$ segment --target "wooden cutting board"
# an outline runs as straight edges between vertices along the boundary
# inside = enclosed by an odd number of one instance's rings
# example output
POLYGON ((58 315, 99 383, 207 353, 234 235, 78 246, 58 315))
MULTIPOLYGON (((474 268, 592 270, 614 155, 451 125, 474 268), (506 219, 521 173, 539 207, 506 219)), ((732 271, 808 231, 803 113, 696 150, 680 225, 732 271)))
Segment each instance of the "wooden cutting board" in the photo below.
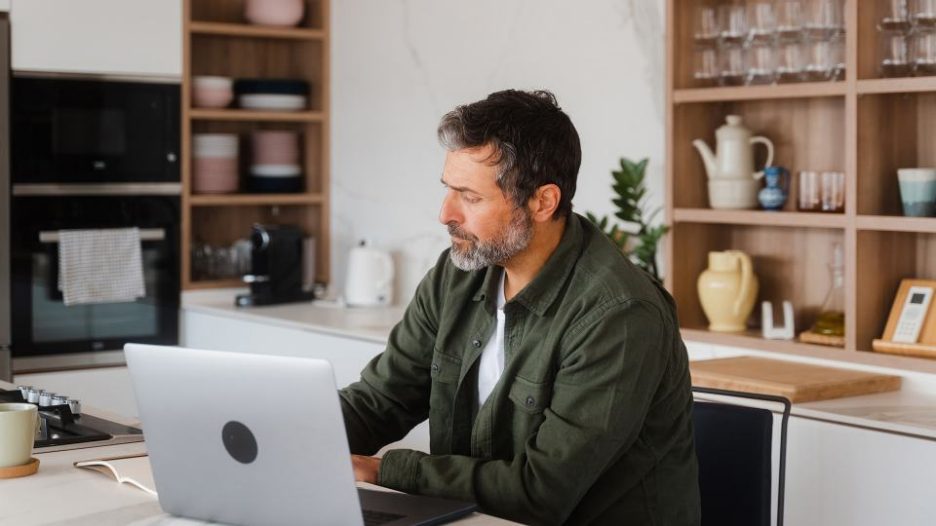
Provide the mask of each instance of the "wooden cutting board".
POLYGON ((690 365, 693 386, 784 396, 795 403, 830 399, 899 390, 901 383, 901 377, 861 371, 847 370, 757 357, 744 356, 729 358, 693 361, 690 365))

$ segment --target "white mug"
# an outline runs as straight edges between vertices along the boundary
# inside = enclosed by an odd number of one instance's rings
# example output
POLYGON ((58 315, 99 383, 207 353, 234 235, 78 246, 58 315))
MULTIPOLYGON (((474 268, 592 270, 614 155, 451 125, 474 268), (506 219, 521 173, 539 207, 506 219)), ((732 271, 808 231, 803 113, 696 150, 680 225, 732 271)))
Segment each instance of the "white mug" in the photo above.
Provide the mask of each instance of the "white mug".
POLYGON ((24 465, 29 463, 38 425, 38 409, 36 405, 25 403, 0 403, 0 468, 24 465))

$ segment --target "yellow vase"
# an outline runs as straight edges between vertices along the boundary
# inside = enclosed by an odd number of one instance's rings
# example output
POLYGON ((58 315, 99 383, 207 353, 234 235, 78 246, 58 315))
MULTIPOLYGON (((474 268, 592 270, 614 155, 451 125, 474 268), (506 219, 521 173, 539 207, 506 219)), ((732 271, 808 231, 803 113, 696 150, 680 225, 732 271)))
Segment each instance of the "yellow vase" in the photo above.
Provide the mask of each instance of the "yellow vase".
POLYGON ((758 290, 758 281, 753 272, 750 257, 741 251, 730 250, 721 252, 708 252, 709 266, 699 277, 697 284, 700 301, 704 312, 709 321, 709 330, 717 332, 740 332, 746 330, 746 322, 752 311, 758 290))

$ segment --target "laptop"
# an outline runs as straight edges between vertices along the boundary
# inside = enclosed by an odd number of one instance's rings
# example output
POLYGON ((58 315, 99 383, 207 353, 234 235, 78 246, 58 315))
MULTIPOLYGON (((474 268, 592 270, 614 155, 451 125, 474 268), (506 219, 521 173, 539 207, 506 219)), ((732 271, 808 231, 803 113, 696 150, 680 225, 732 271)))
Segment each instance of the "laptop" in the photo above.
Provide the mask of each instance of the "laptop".
POLYGON ((127 344, 125 350, 161 509, 176 516, 241 525, 287 525, 306 524, 341 525, 384 524, 388 526, 441 524, 469 514, 477 508, 473 503, 356 488, 345 429, 331 365, 325 360, 191 349, 179 347, 127 344))

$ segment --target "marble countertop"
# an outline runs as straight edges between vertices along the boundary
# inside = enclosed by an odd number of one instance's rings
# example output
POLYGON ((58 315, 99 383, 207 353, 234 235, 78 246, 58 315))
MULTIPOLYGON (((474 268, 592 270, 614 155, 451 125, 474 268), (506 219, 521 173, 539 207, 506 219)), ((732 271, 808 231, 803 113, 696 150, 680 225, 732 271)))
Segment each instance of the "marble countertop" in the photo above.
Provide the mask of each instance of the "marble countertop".
MULTIPOLYGON (((273 306, 242 308, 235 307, 233 298, 241 289, 218 289, 183 293, 183 309, 217 315, 233 317, 288 328, 311 331, 385 344, 392 328, 403 316, 405 307, 369 308, 349 308, 326 302, 297 303, 273 306)), ((911 383, 904 373, 904 387, 901 391, 794 404, 790 413, 795 416, 936 440, 936 379, 926 375, 914 377, 911 383)), ((802 361, 799 357, 746 349, 723 348, 727 355, 752 354, 769 358, 802 361)), ((848 364, 828 363, 823 365, 845 368, 848 364)), ((882 370, 878 372, 901 375, 900 371, 882 370)), ((688 341, 692 358, 693 345, 688 341)))

